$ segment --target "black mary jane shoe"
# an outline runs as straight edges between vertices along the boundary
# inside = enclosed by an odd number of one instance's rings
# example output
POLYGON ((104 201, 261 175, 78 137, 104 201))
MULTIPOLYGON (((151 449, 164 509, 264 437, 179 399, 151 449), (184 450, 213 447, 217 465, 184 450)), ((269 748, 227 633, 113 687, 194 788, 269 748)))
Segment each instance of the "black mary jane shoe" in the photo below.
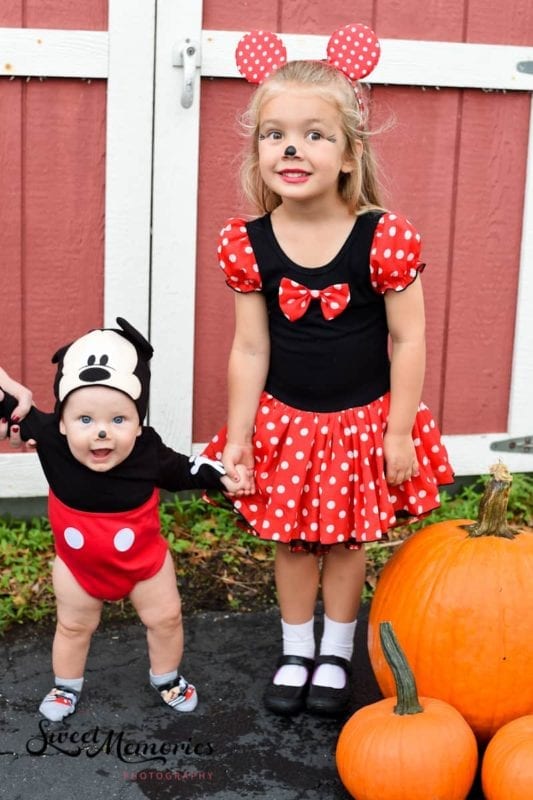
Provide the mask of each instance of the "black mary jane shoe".
POLYGON ((276 714, 286 716, 294 715, 300 711, 305 707, 305 701, 314 667, 315 663, 313 659, 295 655, 282 655, 278 661, 276 672, 282 666, 290 664, 305 667, 308 673, 306 682, 301 686, 297 686, 277 685, 272 682, 267 686, 263 696, 263 701, 266 709, 276 714))
POLYGON ((313 714, 333 717, 342 715, 348 707, 352 695, 351 678, 351 664, 347 659, 333 655, 322 655, 316 658, 315 664, 316 668, 322 664, 330 664, 339 666, 346 672, 346 679, 345 686, 339 689, 335 688, 310 684, 306 700, 306 706, 308 711, 313 714))

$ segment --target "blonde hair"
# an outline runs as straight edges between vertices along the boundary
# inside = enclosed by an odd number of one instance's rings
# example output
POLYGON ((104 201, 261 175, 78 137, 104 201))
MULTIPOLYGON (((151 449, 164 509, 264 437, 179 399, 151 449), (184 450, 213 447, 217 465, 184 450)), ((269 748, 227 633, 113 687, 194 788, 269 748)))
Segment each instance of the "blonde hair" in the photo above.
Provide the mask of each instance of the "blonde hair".
POLYGON ((370 146, 371 135, 366 126, 366 113, 361 107, 361 101, 353 87, 343 73, 325 62, 297 60, 290 61, 267 78, 254 93, 248 107, 241 120, 243 128, 251 140, 249 149, 241 168, 241 182, 246 197, 263 213, 269 213, 282 203, 282 198, 266 185, 260 174, 258 145, 259 137, 260 112, 265 102, 280 94, 290 85, 294 85, 314 89, 318 95, 333 105, 339 112, 346 143, 346 151, 349 158, 356 165, 352 172, 339 174, 339 194, 347 205, 351 213, 358 214, 371 209, 384 209, 380 197, 380 186, 377 176, 377 165, 370 146), (363 145, 361 155, 359 141, 363 145))

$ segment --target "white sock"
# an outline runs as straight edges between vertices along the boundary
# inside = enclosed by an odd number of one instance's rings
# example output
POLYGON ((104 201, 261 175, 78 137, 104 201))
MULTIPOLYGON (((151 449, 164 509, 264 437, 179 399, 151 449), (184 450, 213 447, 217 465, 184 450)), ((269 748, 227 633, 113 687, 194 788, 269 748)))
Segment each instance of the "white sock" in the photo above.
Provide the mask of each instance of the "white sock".
MULTIPOLYGON (((297 655, 313 659, 315 654, 314 623, 313 617, 307 623, 293 625, 282 620, 283 655, 297 655)), ((279 668, 274 677, 273 681, 275 685, 302 686, 307 682, 308 672, 306 668, 298 665, 288 664, 279 668)))
MULTIPOLYGON (((337 622, 324 615, 324 628, 320 646, 320 655, 334 655, 342 657, 350 661, 353 653, 354 639, 357 620, 347 623, 337 622)), ((344 688, 346 681, 346 674, 340 666, 332 664, 320 664, 314 672, 312 681, 313 685, 324 686, 339 689, 344 688)))
POLYGON ((178 675, 178 670, 176 669, 164 674, 155 675, 150 668, 149 674, 150 678, 150 682, 154 687, 158 687, 167 683, 175 681, 178 675))
POLYGON ((48 719, 55 722, 60 721, 75 711, 78 698, 83 686, 84 678, 72 679, 65 679, 55 676, 55 686, 44 698, 39 708, 40 713, 48 719))

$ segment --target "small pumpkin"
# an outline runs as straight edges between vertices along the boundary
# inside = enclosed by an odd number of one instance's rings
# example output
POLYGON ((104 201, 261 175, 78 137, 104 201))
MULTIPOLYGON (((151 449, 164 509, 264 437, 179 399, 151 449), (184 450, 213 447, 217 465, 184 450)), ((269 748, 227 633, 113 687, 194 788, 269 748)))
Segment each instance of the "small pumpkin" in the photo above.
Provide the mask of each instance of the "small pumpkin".
POLYGON ((481 773, 483 790, 486 800, 531 800, 533 796, 533 715, 528 715, 511 721, 501 728, 490 741, 486 749, 483 760, 481 773))
POLYGON ((445 700, 459 710, 482 742, 487 741, 504 724, 517 717, 533 713, 533 682, 530 675, 533 658, 533 531, 529 528, 514 530, 507 524, 507 504, 512 478, 504 464, 495 465, 480 504, 478 520, 450 520, 431 525, 416 533, 399 547, 382 571, 371 606, 369 621, 369 647, 370 659, 381 690, 386 697, 394 694, 394 681, 379 647, 379 623, 391 619, 413 670, 421 694, 445 700))
POLYGON ((360 709, 345 723, 338 740, 336 750, 336 764, 342 782, 350 794, 360 800, 465 800, 475 777, 478 759, 477 743, 474 734, 459 713, 447 703, 437 699, 418 697, 414 678, 389 621, 380 624, 380 636, 385 658, 393 673, 398 697, 384 699, 360 709))

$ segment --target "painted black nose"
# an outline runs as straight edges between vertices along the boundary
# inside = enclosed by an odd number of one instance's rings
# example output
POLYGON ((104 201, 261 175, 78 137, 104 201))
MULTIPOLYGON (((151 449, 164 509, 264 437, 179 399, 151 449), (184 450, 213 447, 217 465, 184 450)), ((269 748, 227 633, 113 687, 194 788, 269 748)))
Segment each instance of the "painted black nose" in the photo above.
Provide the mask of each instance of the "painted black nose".
POLYGON ((106 437, 106 431, 102 430, 98 432, 98 438, 103 439, 107 438, 106 437))
POLYGON ((288 146, 287 146, 284 152, 285 157, 286 156, 291 157, 295 156, 297 151, 295 147, 291 145, 290 145, 288 146))

